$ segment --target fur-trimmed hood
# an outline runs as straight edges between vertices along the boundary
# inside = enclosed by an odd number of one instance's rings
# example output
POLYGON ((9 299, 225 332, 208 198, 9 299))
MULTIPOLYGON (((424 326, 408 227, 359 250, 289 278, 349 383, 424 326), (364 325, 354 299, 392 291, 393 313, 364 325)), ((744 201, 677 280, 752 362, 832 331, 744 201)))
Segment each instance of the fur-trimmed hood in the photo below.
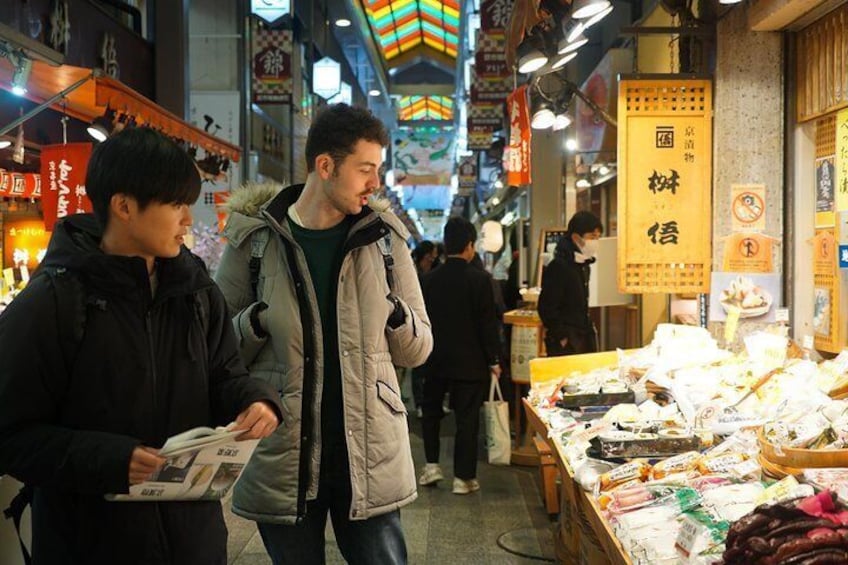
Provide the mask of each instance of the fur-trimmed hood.
MULTIPOLYGON (((286 209, 292 204, 303 189, 304 184, 286 187, 278 183, 266 183, 248 182, 232 193, 225 206, 226 210, 231 214, 225 234, 229 238, 234 238, 237 246, 250 233, 265 223, 263 212, 270 214, 278 219, 285 216, 281 209, 286 209), (291 190, 295 193, 280 194, 291 190)), ((372 195, 367 205, 357 217, 364 218, 373 213, 394 230, 405 242, 410 236, 408 230, 391 210, 391 203, 388 199, 372 195)))

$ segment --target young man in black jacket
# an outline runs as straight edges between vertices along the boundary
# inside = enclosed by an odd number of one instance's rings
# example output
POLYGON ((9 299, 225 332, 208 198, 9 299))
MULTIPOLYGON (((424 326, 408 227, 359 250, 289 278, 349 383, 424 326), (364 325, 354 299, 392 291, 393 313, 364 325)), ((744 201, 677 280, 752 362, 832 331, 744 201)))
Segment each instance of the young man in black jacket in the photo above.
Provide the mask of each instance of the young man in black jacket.
POLYGON ((422 287, 425 304, 433 329, 434 349, 422 369, 425 374, 422 428, 427 463, 419 479, 420 485, 432 485, 445 477, 438 463, 440 448, 439 437, 440 421, 443 416, 442 403, 446 393, 450 392, 451 402, 456 418, 453 494, 466 494, 479 490, 480 486, 476 478, 479 412, 488 390, 491 378, 499 378, 501 370, 499 363, 499 337, 491 277, 485 271, 470 264, 475 254, 476 231, 471 223, 459 217, 449 218, 444 230, 444 243, 447 259, 445 263, 425 276, 422 287))
POLYGON ((566 234, 557 244, 554 259, 544 268, 538 306, 538 312, 546 331, 545 343, 548 356, 555 356, 588 353, 597 351, 595 327, 589 315, 588 299, 589 295, 590 265, 595 262, 598 242, 603 228, 599 219, 589 211, 578 211, 569 221, 566 234))
POLYGON ((200 181, 194 161, 176 144, 153 130, 141 128, 122 131, 96 148, 89 163, 86 186, 95 214, 70 216, 57 223, 40 271, 0 317, 0 350, 4 351, 0 372, 0 474, 8 474, 34 487, 32 510, 32 548, 34 564, 153 563, 226 564, 226 531, 220 502, 108 502, 105 493, 128 493, 129 486, 149 479, 164 463, 157 450, 169 436, 197 426, 225 425, 234 420, 243 440, 268 436, 281 420, 281 407, 274 389, 249 377, 240 359, 223 296, 208 276, 202 262, 182 245, 192 221, 189 205, 199 197, 200 181), (69 308, 58 286, 74 284, 78 308, 69 308), (79 343, 69 343, 73 326, 80 325, 79 343))

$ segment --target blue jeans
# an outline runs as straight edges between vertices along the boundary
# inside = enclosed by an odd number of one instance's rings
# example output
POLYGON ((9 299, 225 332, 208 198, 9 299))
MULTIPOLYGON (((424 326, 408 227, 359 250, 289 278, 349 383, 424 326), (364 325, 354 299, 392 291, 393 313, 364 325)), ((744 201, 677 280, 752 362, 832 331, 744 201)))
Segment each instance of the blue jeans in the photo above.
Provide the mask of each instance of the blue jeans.
MULTIPOLYGON (((367 519, 352 521, 349 517, 351 499, 350 474, 345 457, 331 456, 323 460, 318 499, 307 502, 307 511, 302 524, 293 526, 259 523, 258 528, 267 551, 274 565, 325 565, 325 530, 328 512, 331 519, 338 546, 346 562, 352 565, 407 565, 407 552, 401 523, 399 510, 367 519)), ((345 453, 345 447, 330 452, 345 453)))

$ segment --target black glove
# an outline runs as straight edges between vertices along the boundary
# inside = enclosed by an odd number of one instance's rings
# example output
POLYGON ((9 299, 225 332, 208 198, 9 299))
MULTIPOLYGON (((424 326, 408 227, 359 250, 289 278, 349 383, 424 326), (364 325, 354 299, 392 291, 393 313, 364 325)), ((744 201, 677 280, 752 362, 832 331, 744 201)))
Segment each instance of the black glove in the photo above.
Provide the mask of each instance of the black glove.
POLYGON ((259 320, 259 314, 268 308, 267 304, 263 302, 258 302, 252 309, 249 316, 249 319, 251 327, 256 336, 260 338, 264 338, 268 336, 268 333, 263 329, 259 320))
POLYGON ((406 319, 405 311, 399 299, 394 295, 390 293, 386 297, 389 302, 393 304, 393 311, 389 316, 387 322, 388 327, 395 330, 405 323, 406 319))

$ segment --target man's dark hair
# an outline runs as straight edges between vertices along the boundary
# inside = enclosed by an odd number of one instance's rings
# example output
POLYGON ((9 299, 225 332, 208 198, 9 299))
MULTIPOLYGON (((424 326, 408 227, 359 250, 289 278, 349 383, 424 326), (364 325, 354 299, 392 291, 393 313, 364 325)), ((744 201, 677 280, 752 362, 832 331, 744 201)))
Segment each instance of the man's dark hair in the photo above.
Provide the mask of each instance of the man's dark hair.
POLYGON ((432 241, 426 240, 421 240, 412 252, 413 259, 416 264, 420 262, 423 258, 430 254, 436 249, 436 245, 432 241))
POLYGON ((104 229, 108 222, 111 197, 116 194, 125 194, 135 199, 142 211, 152 202, 167 204, 193 204, 200 194, 201 182, 195 163, 183 149, 170 139, 148 127, 126 128, 95 147, 88 165, 86 177, 86 192, 92 203, 94 212, 104 229))
POLYGON ((470 242, 476 241, 477 235, 476 230, 471 222, 463 218, 454 216, 448 219, 444 228, 444 242, 445 254, 449 256, 462 253, 470 242))
POLYGON ((309 129, 305 149, 307 164, 307 172, 313 172, 315 168, 315 161, 318 156, 325 153, 329 154, 337 166, 341 164, 348 155, 352 154, 358 141, 363 140, 378 143, 385 148, 389 143, 388 133, 383 123, 368 110, 339 103, 327 107, 318 113, 309 129))
POLYGON ((603 231, 603 226, 600 220, 593 214, 587 211, 577 211, 568 222, 567 229, 568 234, 576 234, 582 237, 585 234, 592 233, 596 230, 603 231))

